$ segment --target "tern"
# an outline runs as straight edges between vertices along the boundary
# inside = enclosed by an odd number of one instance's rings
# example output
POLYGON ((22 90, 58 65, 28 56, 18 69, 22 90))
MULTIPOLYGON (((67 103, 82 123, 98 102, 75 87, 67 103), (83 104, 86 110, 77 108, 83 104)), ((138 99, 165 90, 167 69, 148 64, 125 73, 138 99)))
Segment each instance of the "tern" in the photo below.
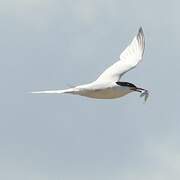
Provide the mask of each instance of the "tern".
POLYGON ((137 34, 133 39, 131 43, 127 47, 120 55, 119 60, 109 67, 94 81, 90 83, 73 87, 68 89, 62 90, 55 90, 41 91, 31 92, 39 94, 41 93, 50 94, 70 94, 83 96, 91 98, 102 99, 112 99, 121 97, 126 95, 132 92, 137 92, 141 93, 139 97, 145 97, 145 102, 147 99, 149 94, 147 89, 142 88, 138 87, 132 83, 120 81, 121 77, 127 72, 132 69, 136 67, 141 61, 143 57, 145 45, 145 39, 142 27, 140 27, 137 34))

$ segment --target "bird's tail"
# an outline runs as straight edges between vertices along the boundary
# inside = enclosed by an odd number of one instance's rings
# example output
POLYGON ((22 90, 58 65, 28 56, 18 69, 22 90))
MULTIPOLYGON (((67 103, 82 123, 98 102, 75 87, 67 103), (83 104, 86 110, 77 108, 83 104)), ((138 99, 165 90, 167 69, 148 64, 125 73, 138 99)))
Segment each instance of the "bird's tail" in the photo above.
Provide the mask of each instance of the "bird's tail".
POLYGON ((53 90, 41 91, 37 91, 31 92, 29 93, 36 94, 62 94, 66 93, 75 94, 75 92, 76 92, 74 88, 68 88, 70 89, 60 90, 53 90))

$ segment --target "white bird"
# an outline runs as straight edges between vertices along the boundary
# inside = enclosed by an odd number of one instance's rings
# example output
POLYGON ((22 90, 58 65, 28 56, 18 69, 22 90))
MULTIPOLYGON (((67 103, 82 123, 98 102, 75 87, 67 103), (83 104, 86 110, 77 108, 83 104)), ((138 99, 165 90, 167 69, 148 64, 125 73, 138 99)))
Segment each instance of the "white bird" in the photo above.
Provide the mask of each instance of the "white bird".
POLYGON ((50 93, 55 94, 53 93, 60 94, 70 94, 84 96, 92 98, 101 99, 109 99, 118 98, 127 95, 128 93, 135 92, 139 92, 141 93, 140 97, 145 96, 145 101, 147 100, 148 96, 149 95, 148 90, 141 88, 138 87, 133 84, 128 82, 124 82, 120 81, 121 77, 127 72, 132 69, 136 67, 136 66, 142 59, 144 51, 145 45, 145 40, 143 31, 142 27, 140 27, 138 33, 133 39, 129 46, 120 54, 119 61, 118 61, 105 70, 96 80, 90 83, 63 90, 38 91, 31 93, 45 93, 49 94, 50 93))

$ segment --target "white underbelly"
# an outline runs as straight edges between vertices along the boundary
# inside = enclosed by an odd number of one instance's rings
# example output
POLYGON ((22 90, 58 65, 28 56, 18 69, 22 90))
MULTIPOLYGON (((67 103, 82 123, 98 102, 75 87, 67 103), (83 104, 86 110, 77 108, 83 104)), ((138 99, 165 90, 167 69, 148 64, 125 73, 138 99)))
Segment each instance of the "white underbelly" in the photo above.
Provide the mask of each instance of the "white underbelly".
POLYGON ((96 90, 88 90, 81 92, 78 93, 79 95, 88 97, 92 98, 101 99, 112 99, 121 97, 129 93, 128 91, 118 88, 114 87, 115 88, 111 88, 96 90))

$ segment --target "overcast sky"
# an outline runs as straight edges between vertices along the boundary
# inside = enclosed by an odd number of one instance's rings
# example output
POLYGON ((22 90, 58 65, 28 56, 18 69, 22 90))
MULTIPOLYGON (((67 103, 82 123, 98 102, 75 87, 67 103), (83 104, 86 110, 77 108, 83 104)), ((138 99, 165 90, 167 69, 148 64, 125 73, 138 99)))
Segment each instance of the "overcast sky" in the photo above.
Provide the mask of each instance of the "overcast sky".
POLYGON ((0 179, 5 180, 118 180, 180 180, 180 124, 179 119, 180 107, 179 103, 180 93, 180 49, 179 45, 180 39, 180 13, 179 9, 180 5, 179 0, 152 0, 148 1, 140 0, 103 0, 4 0, 0 0, 0 85, 1 89, 0 98, 0 179), (93 81, 108 66, 117 61, 120 53, 126 47, 138 30, 139 26, 143 27, 146 40, 146 48, 143 62, 135 69, 124 76, 123 80, 128 81, 142 87, 149 89, 151 93, 149 100, 145 105, 137 93, 132 93, 120 99, 112 100, 95 100, 78 96, 62 95, 30 95, 25 92, 40 90, 53 89, 63 89, 71 85, 76 85, 93 81))

